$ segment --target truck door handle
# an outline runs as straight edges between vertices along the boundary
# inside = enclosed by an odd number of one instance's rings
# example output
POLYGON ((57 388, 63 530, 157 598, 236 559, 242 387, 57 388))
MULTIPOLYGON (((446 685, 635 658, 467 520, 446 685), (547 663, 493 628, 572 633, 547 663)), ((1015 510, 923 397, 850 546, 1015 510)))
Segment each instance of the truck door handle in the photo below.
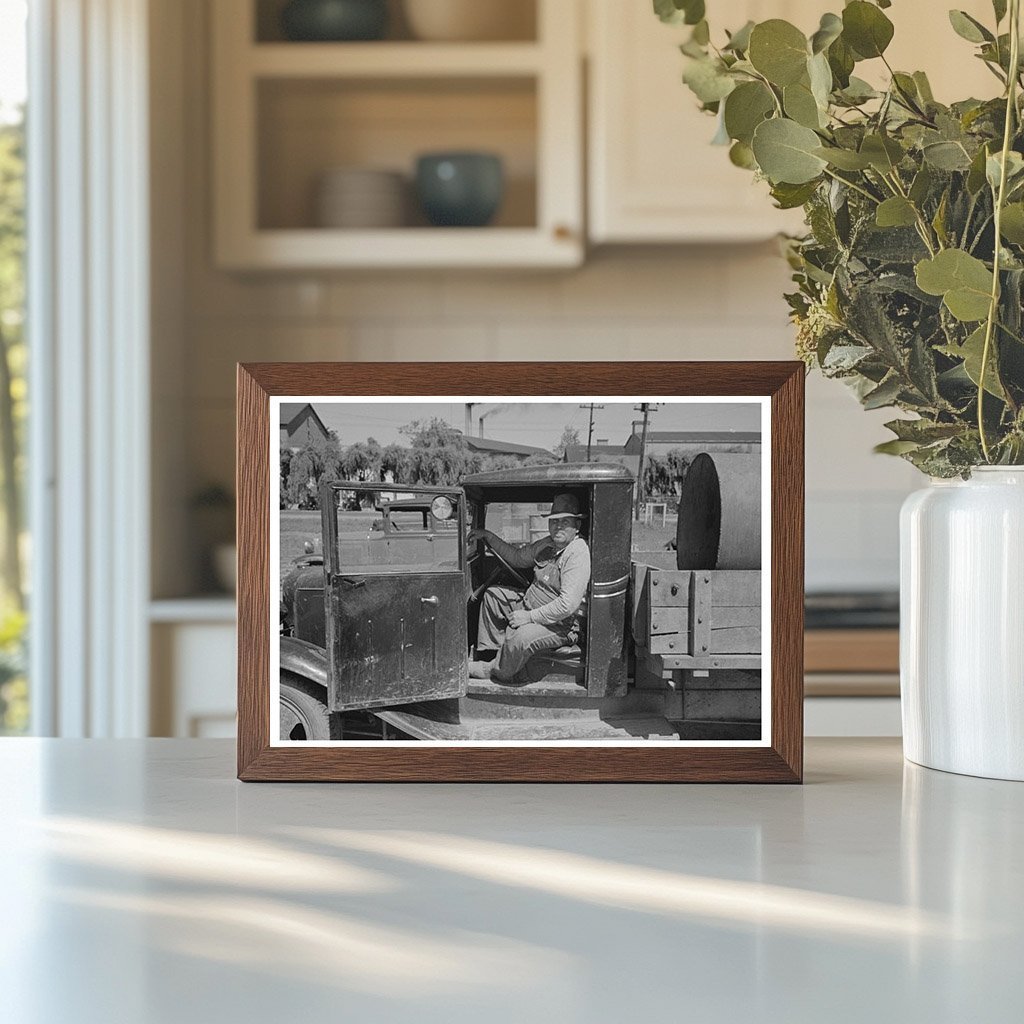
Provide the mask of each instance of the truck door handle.
POLYGON ((428 597, 420 597, 420 603, 427 604, 436 606, 439 602, 437 596, 432 596, 428 597))
POLYGON ((338 576, 337 579, 351 588, 356 588, 365 586, 365 579, 356 577, 342 576, 338 576))

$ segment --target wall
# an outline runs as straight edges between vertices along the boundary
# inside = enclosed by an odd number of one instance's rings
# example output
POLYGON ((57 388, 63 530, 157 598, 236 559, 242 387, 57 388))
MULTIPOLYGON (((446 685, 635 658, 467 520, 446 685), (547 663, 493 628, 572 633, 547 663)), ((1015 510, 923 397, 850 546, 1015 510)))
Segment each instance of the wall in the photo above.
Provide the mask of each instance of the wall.
MULTIPOLYGON (((789 272, 772 245, 679 248, 669 247, 594 252, 586 266, 574 272, 516 273, 424 272, 238 276, 216 272, 209 260, 207 81, 202 0, 187 0, 183 6, 186 61, 185 98, 178 122, 168 121, 159 130, 182 137, 180 172, 185 205, 181 259, 183 278, 182 365, 177 375, 164 352, 157 396, 180 409, 180 431, 167 430, 158 459, 174 466, 176 448, 185 461, 188 490, 234 478, 234 362, 268 360, 513 360, 792 359, 792 335, 782 298, 789 272)), ((808 379, 807 452, 807 579, 809 589, 895 587, 897 583, 897 512, 902 499, 921 480, 913 469, 895 459, 871 455, 871 446, 886 438, 886 413, 866 414, 840 384, 808 379)), ((180 558, 156 569, 157 594, 181 585, 180 558)), ((157 510, 156 535, 186 514, 186 507, 157 510)), ((175 181, 174 167, 157 172, 175 181)))

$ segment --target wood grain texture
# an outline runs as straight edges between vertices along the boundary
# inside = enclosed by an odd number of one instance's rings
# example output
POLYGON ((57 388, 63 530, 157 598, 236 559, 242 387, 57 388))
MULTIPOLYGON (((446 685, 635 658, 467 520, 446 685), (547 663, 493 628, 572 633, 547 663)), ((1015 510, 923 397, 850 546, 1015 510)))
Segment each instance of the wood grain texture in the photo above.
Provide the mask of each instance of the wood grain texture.
POLYGON ((238 777, 244 781, 691 782, 798 782, 802 780, 803 618, 803 365, 797 362, 489 363, 284 363, 239 365, 238 372, 238 460, 237 469, 239 569, 238 654, 238 777), (276 437, 269 419, 269 396, 400 396, 454 394, 479 396, 586 395, 619 396, 771 396, 772 534, 772 744, 770 748, 652 747, 639 741, 635 747, 432 747, 269 747, 269 639, 271 596, 269 592, 269 454, 276 437))

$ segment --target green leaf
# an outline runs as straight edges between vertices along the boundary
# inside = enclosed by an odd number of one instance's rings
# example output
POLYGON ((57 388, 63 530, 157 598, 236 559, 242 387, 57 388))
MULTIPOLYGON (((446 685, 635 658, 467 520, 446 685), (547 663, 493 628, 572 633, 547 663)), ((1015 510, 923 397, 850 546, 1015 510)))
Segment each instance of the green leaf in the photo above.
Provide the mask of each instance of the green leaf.
POLYGON ((729 42, 725 45, 724 49, 740 53, 745 53, 749 47, 751 33, 756 23, 753 21, 748 21, 742 28, 730 35, 729 42))
POLYGON ((860 153, 867 159, 872 167, 883 173, 893 173, 905 154, 899 143, 889 137, 877 134, 870 134, 865 136, 861 144, 860 153))
POLYGON ((1015 203, 1007 205, 1003 210, 1001 217, 1001 236, 1006 240, 1017 245, 1024 246, 1024 203, 1015 203))
MULTIPOLYGON (((980 386, 982 363, 984 351, 985 325, 981 325, 959 346, 940 346, 937 350, 951 357, 963 360, 963 369, 975 386, 980 386)), ((985 372, 985 391, 1005 401, 1005 392, 999 380, 996 364, 996 347, 994 340, 990 343, 989 357, 985 372)))
POLYGON ((685 13, 684 22, 689 25, 696 25, 706 17, 705 0, 683 0, 685 13))
POLYGON ((878 97, 880 94, 870 84, 855 76, 850 76, 848 84, 841 92, 842 98, 852 104, 857 105, 878 97))
POLYGON ((934 176, 927 164, 922 164, 920 169, 915 176, 908 194, 909 199, 917 206, 921 206, 927 197, 934 181, 934 176))
POLYGON ((770 89, 761 82, 746 82, 737 86, 725 101, 725 126, 731 138, 749 145, 756 127, 775 110, 775 101, 770 89))
POLYGON ((827 58, 823 53, 810 58, 807 63, 807 69, 811 92, 822 115, 822 125, 827 124, 827 118, 830 96, 833 86, 833 77, 827 58))
POLYGON ((803 81, 786 86, 783 90, 783 105, 786 115, 797 123, 811 129, 817 129, 824 126, 824 120, 820 109, 814 96, 811 91, 809 82, 803 81))
POLYGON ((971 161, 966 181, 966 186, 970 195, 975 196, 986 185, 986 166, 988 155, 987 147, 982 147, 975 155, 971 161))
POLYGON ((752 148, 759 167, 771 183, 803 184, 818 178, 827 164, 814 152, 821 142, 815 132, 783 117, 759 123, 753 135, 752 148))
POLYGON ((996 36, 975 19, 965 12, 957 10, 949 10, 949 20, 955 32, 963 38, 973 43, 980 44, 987 41, 993 42, 996 36))
POLYGON ((1007 0, 993 0, 993 7, 997 25, 1006 17, 1007 9, 1007 0))
POLYGON ((960 142, 942 140, 925 144, 922 149, 923 158, 936 169, 948 171, 959 171, 968 170, 971 165, 971 158, 960 142))
POLYGON ((894 374, 861 398, 861 402, 866 411, 894 405, 899 397, 902 387, 900 378, 894 374))
POLYGON ((906 226, 910 226, 916 223, 917 217, 915 209, 912 203, 902 197, 897 196, 887 199, 879 204, 875 212, 875 221, 877 226, 881 228, 906 226))
POLYGON ((992 274, 982 261, 959 249, 946 249, 930 259, 923 260, 916 265, 915 271, 918 287, 929 295, 941 295, 952 315, 963 322, 972 322, 986 318, 989 310, 992 274))
POLYGON ((821 16, 819 29, 811 36, 811 43, 812 53, 816 55, 826 50, 841 34, 843 30, 843 23, 841 18, 834 14, 826 13, 821 16))
POLYGON ((653 0, 654 13, 665 23, 695 25, 705 17, 705 0, 653 0))
POLYGON ((909 452, 914 451, 920 447, 919 443, 914 441, 900 440, 891 440, 874 446, 873 452, 877 454, 884 454, 901 456, 909 452))
POLYGON ((941 246, 946 247, 949 243, 949 237, 946 228, 946 221, 949 208, 950 193, 947 188, 943 193, 931 223, 941 246))
POLYGON ((736 86, 735 80, 721 67, 718 61, 707 59, 690 59, 684 71, 683 81, 704 104, 720 101, 730 94, 736 86))
POLYGON ((691 37, 692 41, 701 46, 707 46, 710 41, 710 31, 708 23, 706 19, 701 19, 694 27, 691 37))
MULTIPOLYGON (((1008 190, 1012 191, 1015 186, 1015 182, 1024 174, 1024 157, 1012 150, 1007 153, 1006 168, 1006 178, 1008 190)), ((1003 165, 1003 155, 1001 151, 988 157, 986 164, 986 177, 994 193, 998 188, 1003 165)))
POLYGON ((926 104, 934 103, 934 96, 926 72, 918 71, 913 73, 912 77, 917 88, 918 94, 926 104))
POLYGON ((880 57, 885 51, 893 37, 894 29, 892 22, 874 5, 863 0, 853 0, 843 10, 843 38, 855 53, 862 59, 880 57))
POLYGON ((855 66, 855 56, 841 35, 827 50, 828 60, 837 88, 844 89, 850 85, 852 72, 855 66))
POLYGON ((749 145, 741 141, 735 141, 730 149, 729 156, 731 163, 738 167, 748 170, 757 170, 758 166, 752 150, 749 145))
POLYGON ((796 83, 804 74, 809 54, 807 39, 795 26, 781 19, 770 19, 755 26, 751 33, 748 58, 755 68, 770 82, 781 87, 796 83))
POLYGON ((919 444, 927 444, 957 436, 963 429, 961 425, 954 423, 941 423, 923 418, 916 420, 896 420, 886 423, 885 427, 896 435, 899 440, 908 441, 913 441, 919 444))
POLYGON ((828 147, 818 147, 813 153, 826 161, 831 165, 845 171, 854 171, 866 169, 871 166, 870 160, 865 156, 855 151, 840 148, 828 147))
POLYGON ((792 209, 803 206, 816 192, 818 185, 817 180, 797 185, 786 183, 779 183, 772 186, 771 194, 779 209, 792 209))

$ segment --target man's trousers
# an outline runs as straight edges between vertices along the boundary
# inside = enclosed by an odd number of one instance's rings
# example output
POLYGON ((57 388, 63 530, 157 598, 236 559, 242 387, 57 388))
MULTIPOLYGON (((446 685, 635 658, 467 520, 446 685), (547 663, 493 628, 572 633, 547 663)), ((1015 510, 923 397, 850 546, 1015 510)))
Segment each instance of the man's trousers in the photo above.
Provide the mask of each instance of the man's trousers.
POLYGON ((551 626, 529 623, 517 628, 509 628, 508 619, 513 610, 524 608, 524 593, 513 588, 496 586, 490 588, 484 593, 480 609, 477 651, 499 651, 491 678, 499 682, 510 683, 535 653, 564 646, 568 641, 568 623, 559 623, 551 626))

